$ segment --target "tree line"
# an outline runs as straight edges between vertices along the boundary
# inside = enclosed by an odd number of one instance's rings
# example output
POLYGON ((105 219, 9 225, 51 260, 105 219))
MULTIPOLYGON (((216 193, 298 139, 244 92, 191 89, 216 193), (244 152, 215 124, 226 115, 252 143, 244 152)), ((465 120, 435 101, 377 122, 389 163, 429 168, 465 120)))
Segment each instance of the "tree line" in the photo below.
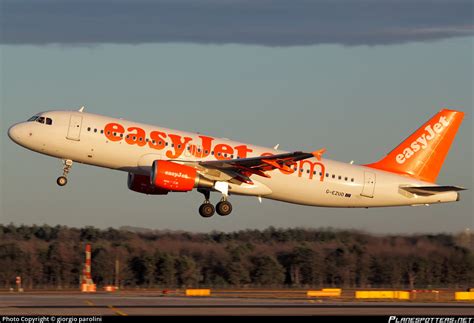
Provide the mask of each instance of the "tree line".
POLYGON ((121 288, 228 287, 313 287, 373 288, 377 287, 398 288, 437 288, 446 287, 465 288, 474 286, 474 237, 469 232, 459 234, 375 235, 356 231, 325 229, 278 229, 271 227, 264 230, 244 230, 227 233, 219 232, 199 233, 110 228, 101 230, 93 227, 73 228, 62 226, 34 225, 30 226, 0 225, 0 288, 9 288, 15 286, 15 276, 21 276, 24 288, 55 288, 60 289, 75 288, 79 286, 84 260, 85 243, 92 243, 92 277, 97 286, 114 285, 116 277, 121 288), (116 263, 119 269, 116 276, 116 263))

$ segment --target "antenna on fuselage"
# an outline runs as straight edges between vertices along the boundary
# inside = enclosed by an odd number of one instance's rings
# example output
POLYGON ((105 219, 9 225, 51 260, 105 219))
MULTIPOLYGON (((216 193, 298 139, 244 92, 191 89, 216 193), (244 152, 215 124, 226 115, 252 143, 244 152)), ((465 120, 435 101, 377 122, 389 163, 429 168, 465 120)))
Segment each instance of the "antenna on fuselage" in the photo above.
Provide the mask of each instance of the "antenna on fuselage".
POLYGON ((86 106, 82 106, 78 111, 82 113, 84 111, 85 107, 86 106))
POLYGON ((278 144, 276 145, 275 145, 273 149, 276 150, 278 150, 279 146, 279 144, 278 144))

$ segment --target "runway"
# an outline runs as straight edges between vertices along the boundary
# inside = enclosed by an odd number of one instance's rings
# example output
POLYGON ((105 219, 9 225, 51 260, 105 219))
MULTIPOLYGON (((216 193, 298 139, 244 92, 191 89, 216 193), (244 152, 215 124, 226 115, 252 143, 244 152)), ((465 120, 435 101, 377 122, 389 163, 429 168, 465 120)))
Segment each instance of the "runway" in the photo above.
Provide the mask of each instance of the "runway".
POLYGON ((467 316, 474 316, 474 304, 458 302, 429 303, 415 302, 370 302, 299 299, 227 297, 211 297, 201 298, 174 296, 162 296, 157 294, 127 293, 106 294, 102 293, 92 294, 70 293, 28 293, 18 294, 4 293, 0 294, 0 315, 117 315, 121 316, 134 315, 437 315, 450 316, 454 315, 467 316))

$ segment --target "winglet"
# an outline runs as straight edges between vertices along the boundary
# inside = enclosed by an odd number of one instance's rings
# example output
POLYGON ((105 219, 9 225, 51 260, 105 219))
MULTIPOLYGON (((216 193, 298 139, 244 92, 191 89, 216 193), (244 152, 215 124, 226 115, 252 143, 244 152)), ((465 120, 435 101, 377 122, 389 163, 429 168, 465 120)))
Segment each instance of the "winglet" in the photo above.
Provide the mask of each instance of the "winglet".
POLYGON ((316 151, 312 152, 312 155, 319 161, 321 161, 323 155, 326 151, 326 148, 321 148, 323 149, 320 149, 316 151))

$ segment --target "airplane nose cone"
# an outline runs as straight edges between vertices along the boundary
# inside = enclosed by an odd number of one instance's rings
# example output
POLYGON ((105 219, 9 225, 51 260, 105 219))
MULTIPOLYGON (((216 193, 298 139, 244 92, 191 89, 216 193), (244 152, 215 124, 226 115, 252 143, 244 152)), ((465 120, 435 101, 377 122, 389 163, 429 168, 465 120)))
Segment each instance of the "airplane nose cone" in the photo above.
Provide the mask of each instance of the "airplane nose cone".
POLYGON ((8 129, 8 135, 12 141, 17 142, 19 139, 19 132, 18 128, 19 128, 18 124, 16 124, 12 126, 8 129))
POLYGON ((19 123, 11 126, 8 130, 8 135, 12 141, 13 141, 16 143, 21 145, 24 140, 25 136, 25 127, 23 123, 19 123))

